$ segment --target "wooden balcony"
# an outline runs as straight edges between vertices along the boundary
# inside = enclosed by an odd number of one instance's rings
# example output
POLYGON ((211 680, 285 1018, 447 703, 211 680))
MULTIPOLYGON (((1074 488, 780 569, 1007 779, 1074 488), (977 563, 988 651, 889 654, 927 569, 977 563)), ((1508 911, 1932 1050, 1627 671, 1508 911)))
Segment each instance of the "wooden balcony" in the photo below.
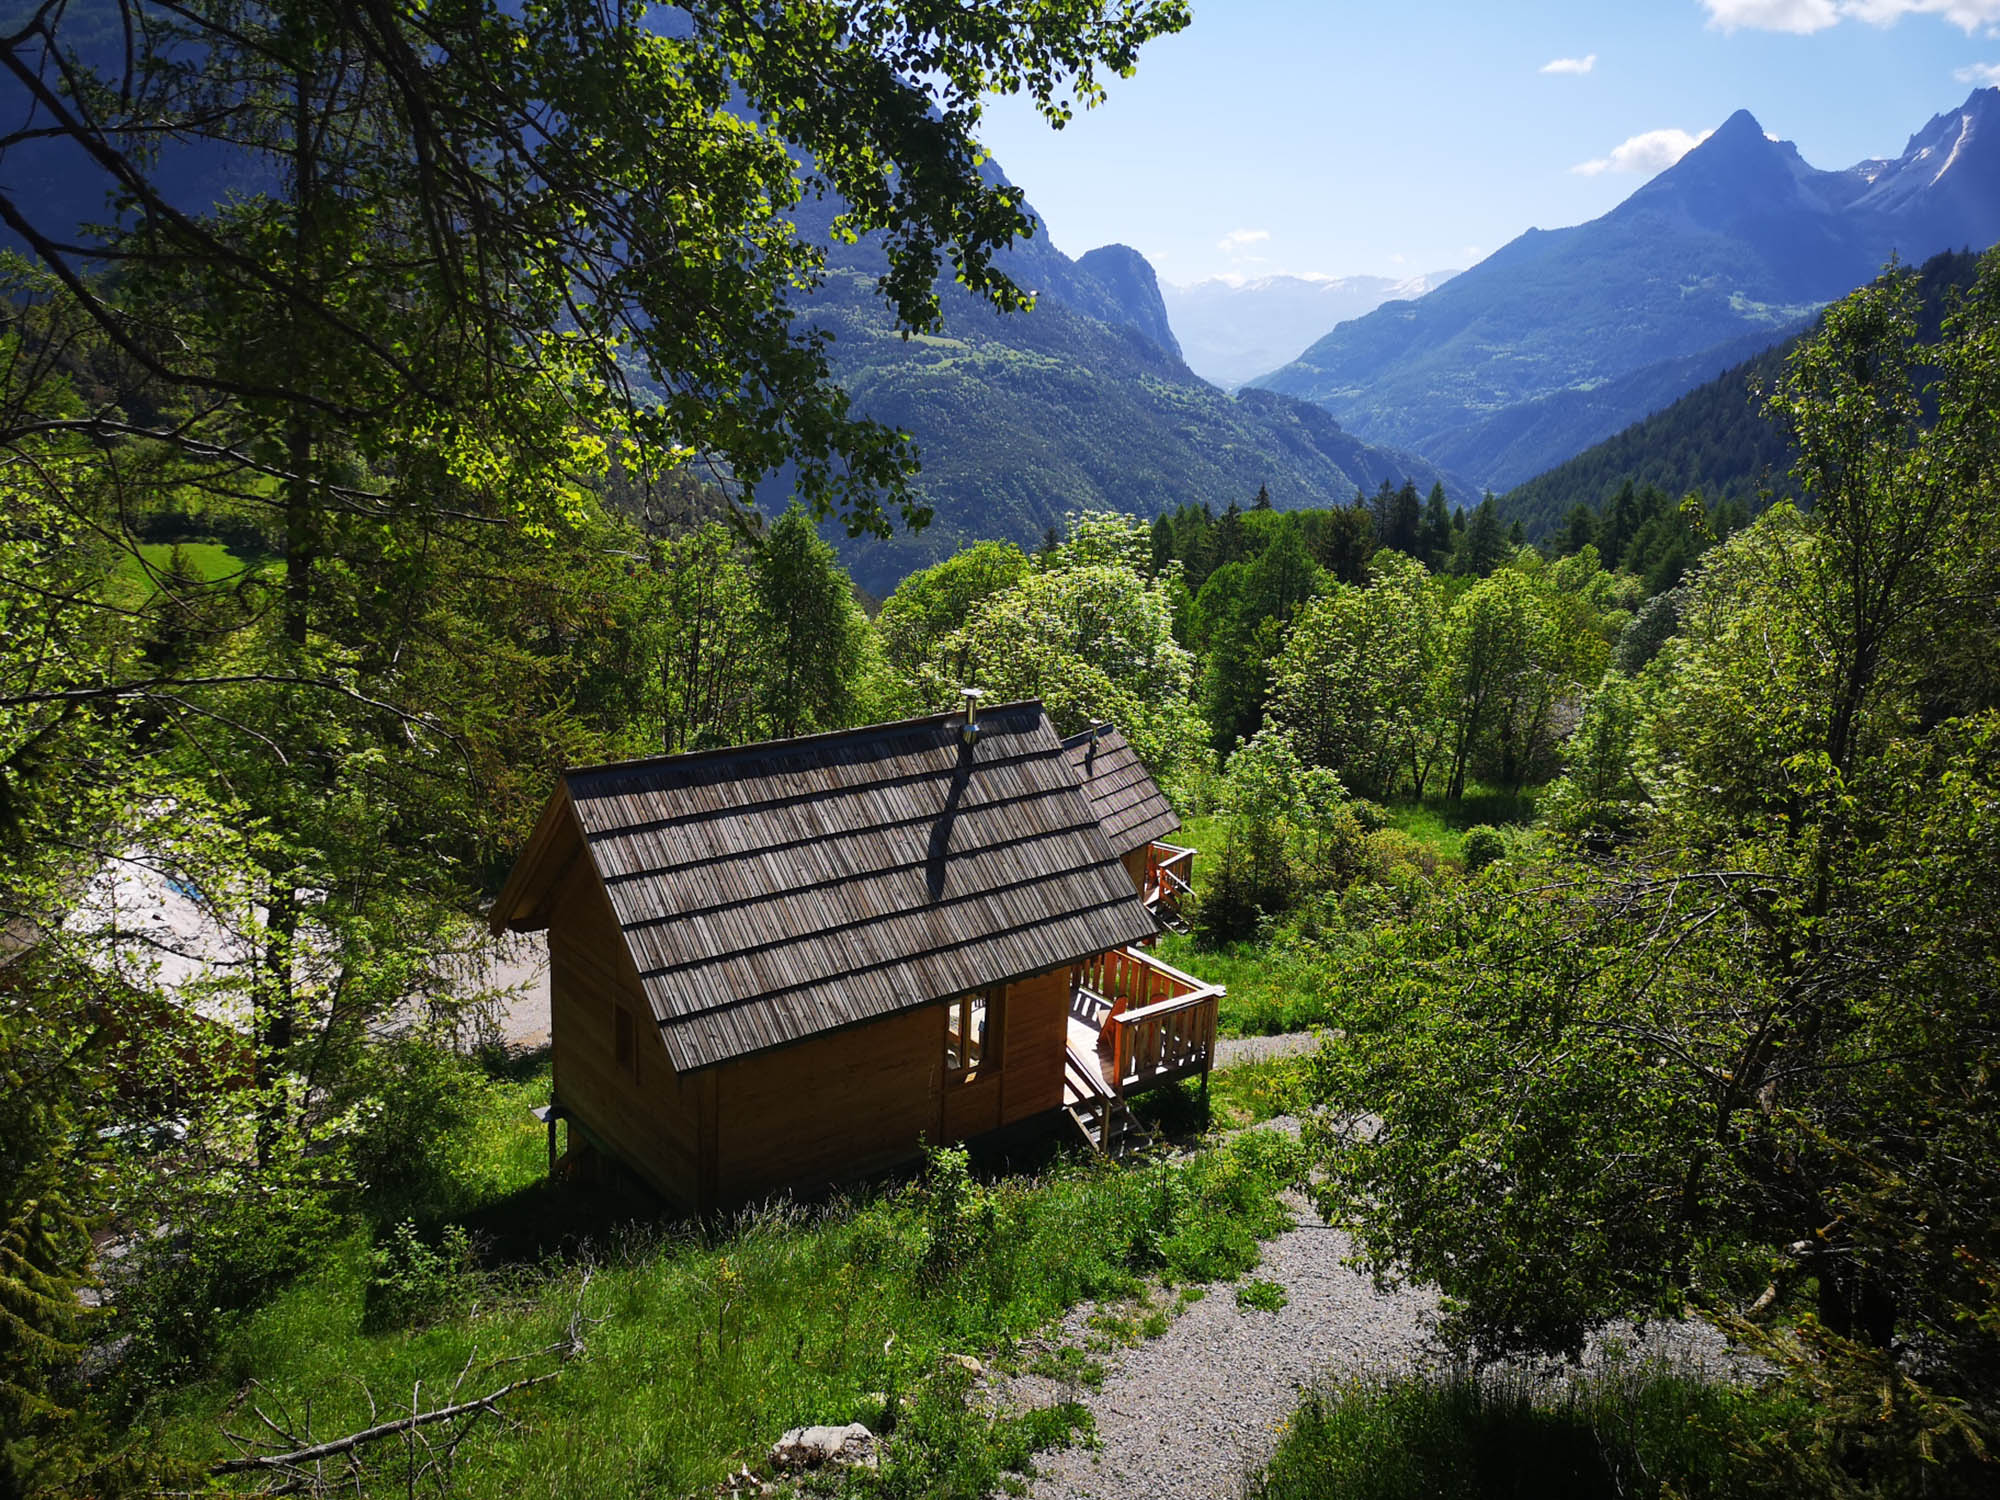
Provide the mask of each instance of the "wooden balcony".
POLYGON ((1148 848, 1144 899, 1147 906, 1164 926, 1180 931, 1187 930, 1182 908, 1183 901, 1192 894, 1192 867, 1196 850, 1155 840, 1148 848))
POLYGON ((1087 959, 1073 970, 1070 1033, 1071 1073, 1084 1063, 1094 1068, 1099 1095, 1118 1096, 1183 1077, 1205 1076, 1212 1069, 1219 1003, 1225 988, 1203 982, 1137 949, 1124 947, 1087 959))

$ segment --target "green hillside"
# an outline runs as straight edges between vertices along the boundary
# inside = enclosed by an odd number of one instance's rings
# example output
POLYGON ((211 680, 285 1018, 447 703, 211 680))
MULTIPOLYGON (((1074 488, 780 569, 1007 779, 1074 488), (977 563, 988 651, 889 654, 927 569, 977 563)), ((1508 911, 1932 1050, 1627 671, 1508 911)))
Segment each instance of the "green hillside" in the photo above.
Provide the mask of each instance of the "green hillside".
POLYGON ((881 315, 868 268, 834 269, 814 305, 815 322, 833 332, 833 367, 861 411, 914 433, 924 461, 918 486, 936 513, 928 530, 888 541, 836 539, 859 584, 883 594, 904 576, 979 539, 997 538, 1032 546, 1071 509, 1110 509, 1151 516, 1185 503, 1246 503, 1263 486, 1279 508, 1327 506, 1408 478, 1425 490, 1438 481, 1459 502, 1476 499, 1463 484, 1419 458, 1362 443, 1319 408, 1263 390, 1232 397, 1194 376, 1178 358, 1130 325, 1116 326, 1081 314, 1046 291, 1033 312, 1005 317, 948 297, 944 334, 902 339, 881 315))
MULTIPOLYGON (((1791 450, 1782 433, 1762 415, 1763 396, 1780 374, 1800 335, 1738 364, 1622 432, 1506 493, 1500 500, 1503 519, 1520 522, 1529 539, 1539 540, 1554 532, 1577 504, 1596 510, 1626 483, 1676 497, 1697 490, 1712 509, 1729 502, 1755 514, 1772 498, 1790 494, 1791 450)), ((1935 256, 1920 269, 1925 339, 1934 339, 1954 293, 1970 285, 1979 259, 1963 252, 1935 256)))

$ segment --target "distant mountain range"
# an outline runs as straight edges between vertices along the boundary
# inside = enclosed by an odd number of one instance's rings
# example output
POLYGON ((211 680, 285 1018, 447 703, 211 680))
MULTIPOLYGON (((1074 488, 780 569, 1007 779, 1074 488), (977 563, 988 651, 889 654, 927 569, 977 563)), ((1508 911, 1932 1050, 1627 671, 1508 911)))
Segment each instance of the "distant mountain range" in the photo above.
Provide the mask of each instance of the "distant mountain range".
MULTIPOLYGON (((1577 504, 1599 511, 1624 483, 1656 487, 1673 500, 1698 491, 1711 510, 1728 501, 1754 515, 1774 498, 1795 497, 1789 473, 1795 458, 1784 432, 1764 415, 1763 404, 1798 341, 1796 337, 1745 360, 1621 432, 1503 495, 1499 501, 1502 519, 1521 522, 1528 539, 1539 541, 1556 531, 1577 504)), ((1928 341, 1937 338, 1951 292, 1972 285, 1979 257, 1955 251, 1933 257, 1920 268, 1920 337, 1928 341)))
MULTIPOLYGON (((913 433, 924 460, 917 487, 936 515, 923 534, 854 541, 827 529, 858 583, 875 593, 976 539, 1001 538, 1032 546, 1071 509, 1112 509, 1150 516, 1183 503, 1246 504, 1264 487, 1279 508, 1331 505, 1408 478, 1424 490, 1440 481, 1458 504, 1478 499, 1468 485, 1418 457, 1358 441, 1317 406, 1269 391, 1222 392, 1185 365, 1154 272, 1143 256, 1126 246, 1104 246, 1074 260, 1057 251, 1043 228, 1002 257, 1010 276, 1039 295, 1031 313, 997 315, 954 287, 945 287, 943 332, 904 339, 895 332, 872 289, 884 258, 872 243, 830 247, 828 283, 810 304, 810 319, 833 334, 830 361, 859 411, 913 433)), ((767 505, 783 504, 783 485, 774 483, 758 497, 767 505)), ((818 217, 802 217, 802 233, 821 234, 818 217)))
POLYGON ((1985 248, 2000 238, 2000 89, 1988 88, 1917 132, 1901 156, 1828 173, 1809 166, 1790 143, 1772 139, 1747 111, 1740 111, 1679 161, 1598 220, 1555 231, 1532 230, 1416 302, 1392 302, 1335 329, 1291 362, 1252 384, 1319 403, 1359 437, 1419 452, 1484 486, 1508 487, 1616 432, 1719 371, 1797 329, 1817 308, 1871 278, 1893 254, 1918 262, 1944 249, 1985 248))
POLYGON ((1402 279, 1374 276, 1336 278, 1275 275, 1249 280, 1211 279, 1183 286, 1163 282, 1160 289, 1185 361, 1196 374, 1231 389, 1294 358, 1305 341, 1391 301, 1416 299, 1446 282, 1458 272, 1447 270, 1402 279))

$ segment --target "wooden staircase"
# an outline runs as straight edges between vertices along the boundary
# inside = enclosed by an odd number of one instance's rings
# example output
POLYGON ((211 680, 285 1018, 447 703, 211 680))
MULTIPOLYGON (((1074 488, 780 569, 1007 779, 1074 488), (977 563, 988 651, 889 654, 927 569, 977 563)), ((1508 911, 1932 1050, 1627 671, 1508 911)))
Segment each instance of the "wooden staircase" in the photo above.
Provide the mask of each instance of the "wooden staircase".
POLYGON ((1072 1045, 1065 1048, 1065 1112, 1081 1136, 1094 1150, 1118 1160, 1150 1150, 1156 1143, 1155 1135, 1143 1125, 1123 1098, 1105 1088, 1099 1070, 1072 1045))

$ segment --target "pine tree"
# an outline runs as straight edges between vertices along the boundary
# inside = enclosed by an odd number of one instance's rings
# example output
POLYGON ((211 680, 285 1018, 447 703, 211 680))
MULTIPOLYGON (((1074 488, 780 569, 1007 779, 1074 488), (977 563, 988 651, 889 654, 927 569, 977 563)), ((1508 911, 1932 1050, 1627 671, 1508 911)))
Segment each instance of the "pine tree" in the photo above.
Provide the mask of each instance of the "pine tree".
POLYGON ((1585 545, 1597 545, 1597 525, 1595 515, 1587 505, 1580 503, 1572 508, 1558 537, 1556 545, 1557 556, 1571 556, 1581 551, 1585 545))
POLYGON ((1489 492, 1475 510, 1458 545, 1453 562, 1453 571, 1466 576, 1487 577, 1508 556, 1508 545, 1499 519, 1497 501, 1489 492))
POLYGON ((1453 541, 1450 511, 1441 482, 1434 484, 1426 502, 1419 559, 1434 572, 1442 569, 1449 562, 1453 541))
POLYGON ((1423 505, 1412 480, 1406 480, 1402 488, 1394 493, 1389 500, 1386 522, 1380 533, 1381 545, 1401 552, 1413 558, 1422 558, 1423 505))
POLYGON ((1242 560, 1249 554, 1250 547, 1240 508, 1233 500, 1216 524, 1213 565, 1217 569, 1242 560))
POLYGON ((1598 546, 1606 569, 1626 567, 1625 554, 1643 522, 1633 483, 1627 478, 1604 509, 1598 530, 1598 546))

